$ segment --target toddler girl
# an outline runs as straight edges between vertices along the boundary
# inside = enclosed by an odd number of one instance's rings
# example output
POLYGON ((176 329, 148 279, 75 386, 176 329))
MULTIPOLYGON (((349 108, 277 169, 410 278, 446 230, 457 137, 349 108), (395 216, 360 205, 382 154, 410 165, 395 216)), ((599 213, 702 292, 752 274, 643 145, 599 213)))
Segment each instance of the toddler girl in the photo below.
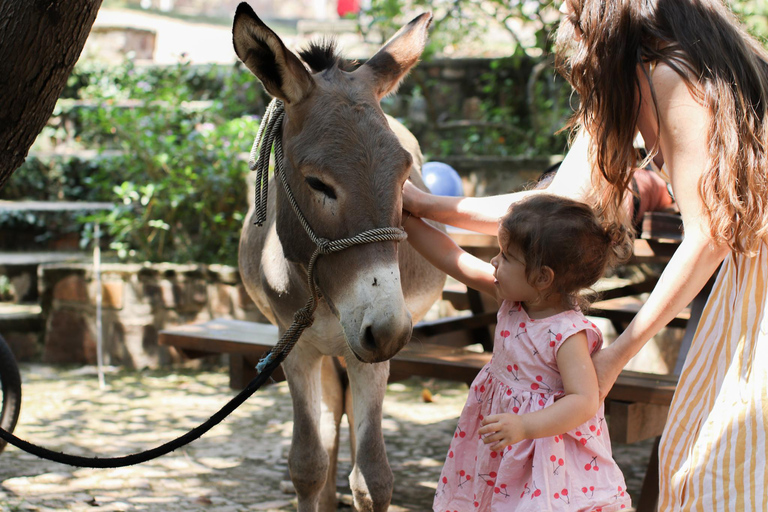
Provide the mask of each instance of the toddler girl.
POLYGON ((591 355, 602 347, 602 333, 580 312, 585 304, 579 293, 596 283, 617 255, 619 234, 603 227, 586 204, 547 194, 536 194, 512 205, 498 227, 500 253, 487 264, 460 249, 449 237, 417 218, 407 217, 404 223, 410 242, 431 263, 468 286, 497 297, 500 303, 492 359, 475 379, 457 426, 438 485, 433 506, 434 512, 507 511, 613 511, 629 508, 630 500, 621 471, 613 459, 591 355))

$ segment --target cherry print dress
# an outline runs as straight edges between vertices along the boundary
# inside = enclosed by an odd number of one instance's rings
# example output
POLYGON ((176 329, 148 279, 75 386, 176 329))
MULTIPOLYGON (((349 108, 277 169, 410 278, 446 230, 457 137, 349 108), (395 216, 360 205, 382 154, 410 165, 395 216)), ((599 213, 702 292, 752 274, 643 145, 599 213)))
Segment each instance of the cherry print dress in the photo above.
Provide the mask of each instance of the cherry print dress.
POLYGON ((492 359, 480 372, 471 385, 467 402, 460 417, 437 487, 433 508, 434 512, 587 511, 611 512, 630 508, 630 500, 622 473, 613 459, 602 404, 595 416, 579 427, 556 436, 522 441, 499 452, 491 451, 478 434, 484 416, 503 413, 525 414, 546 408, 565 393, 555 357, 563 341, 579 331, 585 331, 593 353, 601 348, 602 336, 598 328, 577 311, 565 311, 545 319, 532 320, 519 303, 505 301, 499 311, 492 359))

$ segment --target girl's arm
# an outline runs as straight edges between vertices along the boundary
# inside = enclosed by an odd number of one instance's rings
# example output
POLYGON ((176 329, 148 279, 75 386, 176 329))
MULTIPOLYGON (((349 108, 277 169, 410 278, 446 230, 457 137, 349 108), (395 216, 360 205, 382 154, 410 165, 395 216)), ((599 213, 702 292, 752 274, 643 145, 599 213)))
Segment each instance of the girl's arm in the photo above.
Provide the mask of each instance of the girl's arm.
MULTIPOLYGON (((417 216, 431 219, 443 223, 487 234, 495 235, 498 227, 498 219, 505 214, 511 204, 529 195, 543 192, 543 190, 533 190, 488 197, 459 197, 437 196, 422 191, 407 181, 403 190, 403 208, 417 216)), ((584 201, 591 186, 590 167, 588 163, 587 151, 589 146, 589 138, 585 135, 579 135, 571 147, 555 177, 545 192, 584 201)))
MULTIPOLYGON (((707 165, 707 147, 710 113, 706 107, 696 102, 681 77, 665 64, 659 64, 654 75, 661 121, 660 146, 684 224, 684 239, 667 265, 650 296, 624 332, 609 346, 601 351, 593 358, 598 374, 602 398, 609 391, 622 369, 644 344, 693 300, 729 252, 727 245, 718 245, 711 239, 708 221, 703 202, 699 194, 699 181, 707 165)), ((644 90, 644 97, 650 98, 650 93, 644 90)), ((655 118, 648 125, 656 126, 655 118)), ((645 108, 646 112, 653 112, 653 108, 645 108)))
POLYGON ((492 444, 491 450, 499 451, 524 439, 533 439, 562 434, 583 424, 594 416, 599 406, 599 395, 596 372, 591 360, 586 332, 580 331, 567 339, 558 350, 556 358, 564 386, 565 395, 550 406, 539 411, 519 415, 508 413, 488 416, 482 421, 483 426, 479 431, 485 444, 492 444))
POLYGON ((459 247, 449 236, 416 217, 411 217, 406 219, 403 226, 408 235, 408 242, 434 266, 463 283, 472 288, 496 297, 496 287, 494 283, 494 269, 492 265, 468 253, 459 247))

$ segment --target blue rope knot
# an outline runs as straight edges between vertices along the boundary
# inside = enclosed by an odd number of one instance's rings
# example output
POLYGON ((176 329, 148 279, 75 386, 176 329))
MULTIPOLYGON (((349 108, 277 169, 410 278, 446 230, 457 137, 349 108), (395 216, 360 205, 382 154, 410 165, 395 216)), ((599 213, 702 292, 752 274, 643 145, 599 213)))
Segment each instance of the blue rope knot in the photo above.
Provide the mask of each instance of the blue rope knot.
POLYGON ((266 356, 262 358, 256 366, 256 371, 260 374, 263 372, 267 365, 269 365, 274 359, 274 354, 271 350, 266 356))

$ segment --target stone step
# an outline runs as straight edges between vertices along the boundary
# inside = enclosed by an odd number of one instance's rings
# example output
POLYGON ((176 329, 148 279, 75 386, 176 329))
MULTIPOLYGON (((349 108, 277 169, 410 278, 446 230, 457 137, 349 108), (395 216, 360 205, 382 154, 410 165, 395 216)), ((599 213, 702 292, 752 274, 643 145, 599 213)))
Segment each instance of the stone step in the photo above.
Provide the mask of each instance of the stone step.
POLYGON ((42 328, 42 313, 41 306, 37 304, 0 303, 0 334, 6 331, 13 330, 38 330, 42 328))
POLYGON ((77 262, 87 261, 91 259, 93 255, 83 252, 42 251, 16 252, 12 252, 0 251, 0 275, 4 271, 3 267, 22 266, 36 266, 46 263, 54 263, 77 262))

